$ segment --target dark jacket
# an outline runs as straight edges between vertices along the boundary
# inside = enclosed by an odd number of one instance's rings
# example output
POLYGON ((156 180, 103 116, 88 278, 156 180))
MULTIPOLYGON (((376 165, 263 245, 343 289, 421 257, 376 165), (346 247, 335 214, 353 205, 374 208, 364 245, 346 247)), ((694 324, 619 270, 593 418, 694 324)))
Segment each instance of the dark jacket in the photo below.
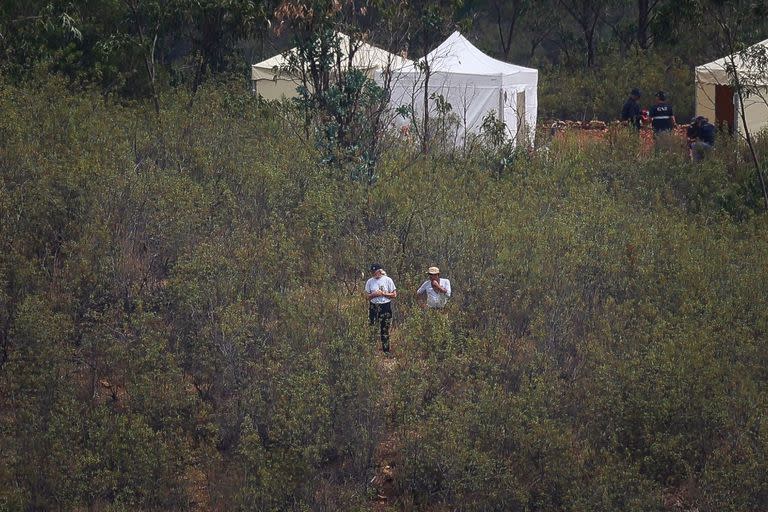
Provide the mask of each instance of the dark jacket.
POLYGON ((622 109, 621 116, 621 121, 629 121, 631 125, 639 129, 641 126, 642 115, 640 105, 633 97, 629 97, 626 101, 622 109))
POLYGON ((668 131, 673 129, 673 118, 674 114, 671 104, 665 102, 661 102, 651 107, 649 114, 654 132, 668 131))
POLYGON ((698 138, 711 146, 714 146, 715 142, 716 129, 714 125, 710 123, 705 123, 700 126, 699 130, 699 134, 698 138))
POLYGON ((692 124, 687 131, 687 135, 689 139, 695 139, 703 142, 713 147, 715 143, 716 127, 708 122, 700 124, 692 124))

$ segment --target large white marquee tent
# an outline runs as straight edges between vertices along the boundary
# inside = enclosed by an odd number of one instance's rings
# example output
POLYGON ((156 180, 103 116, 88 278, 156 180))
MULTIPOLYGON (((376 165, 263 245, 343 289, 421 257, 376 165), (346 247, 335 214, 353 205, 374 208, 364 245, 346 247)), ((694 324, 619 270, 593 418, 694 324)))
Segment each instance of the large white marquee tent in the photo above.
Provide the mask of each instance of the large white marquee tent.
MULTIPOLYGON (((696 89, 696 114, 707 117, 717 125, 725 124, 743 134, 744 128, 740 114, 738 98, 734 93, 727 71, 729 66, 734 65, 744 83, 757 89, 758 93, 745 98, 743 107, 747 126, 752 134, 768 127, 768 74, 764 69, 760 70, 749 62, 745 62, 737 55, 721 58, 709 63, 696 67, 695 73, 696 89)), ((753 51, 762 47, 768 52, 768 39, 751 47, 753 51)))
POLYGON ((491 112, 495 112, 497 118, 505 123, 508 137, 516 143, 522 136, 533 137, 537 115, 537 98, 538 70, 519 66, 491 58, 473 45, 458 32, 454 32, 447 40, 417 63, 409 64, 392 72, 390 105, 395 109, 406 106, 412 109, 416 120, 422 118, 424 111, 425 63, 429 65, 430 71, 428 90, 430 115, 438 109, 434 98, 441 97, 451 105, 451 111, 458 116, 460 126, 456 142, 461 143, 468 133, 478 133, 485 117, 491 112))
MULTIPOLYGON (((254 91, 265 99, 272 100, 295 97, 297 96, 297 88, 301 82, 300 78, 289 70, 289 60, 288 55, 297 53, 297 49, 293 48, 286 54, 279 54, 256 64, 252 65, 252 80, 254 91)), ((364 71, 370 78, 377 71, 399 68, 408 65, 411 61, 364 42, 357 41, 353 42, 346 34, 337 33, 344 59, 348 54, 353 43, 357 48, 353 55, 351 67, 364 71)))

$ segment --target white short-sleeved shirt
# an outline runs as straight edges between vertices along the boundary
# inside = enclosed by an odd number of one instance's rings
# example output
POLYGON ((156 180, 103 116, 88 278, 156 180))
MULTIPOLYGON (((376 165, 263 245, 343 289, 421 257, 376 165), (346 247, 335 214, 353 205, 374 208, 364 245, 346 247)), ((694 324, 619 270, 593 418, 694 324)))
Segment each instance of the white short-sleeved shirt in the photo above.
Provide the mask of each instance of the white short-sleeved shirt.
MULTIPOLYGON (((377 290, 381 290, 390 293, 396 290, 395 284, 391 278, 387 276, 382 276, 378 278, 373 277, 367 280, 365 287, 366 294, 369 294, 377 290)), ((371 303, 380 304, 391 302, 391 298, 380 296, 370 300, 371 303)))
POLYGON ((417 294, 427 293, 427 306, 431 308, 443 308, 447 303, 448 299, 451 295, 451 285, 449 280, 444 278, 440 278, 439 281, 440 286, 446 290, 446 293, 441 293, 433 289, 431 284, 431 280, 428 280, 423 283, 417 291, 417 294))

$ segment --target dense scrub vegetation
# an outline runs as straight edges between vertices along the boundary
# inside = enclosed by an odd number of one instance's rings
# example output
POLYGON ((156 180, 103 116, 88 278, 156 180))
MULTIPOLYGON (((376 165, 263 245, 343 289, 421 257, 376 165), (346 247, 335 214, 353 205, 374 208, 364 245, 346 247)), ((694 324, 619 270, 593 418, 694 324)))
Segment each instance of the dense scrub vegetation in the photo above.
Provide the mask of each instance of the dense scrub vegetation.
POLYGON ((52 79, 33 85, 0 87, 0 418, 0 510, 356 510, 369 506, 375 449, 387 431, 397 448, 396 506, 404 509, 515 510, 760 510, 768 504, 768 346, 768 239, 753 172, 743 164, 737 145, 722 141, 714 158, 695 166, 679 153, 647 153, 631 134, 617 131, 601 144, 558 138, 534 153, 514 152, 503 167, 488 146, 462 156, 420 155, 405 142, 394 140, 381 157, 375 186, 351 179, 327 164, 285 121, 278 107, 259 103, 228 83, 202 85, 194 103, 180 90, 164 95, 159 117, 147 103, 107 103, 96 93, 71 93, 62 81, 52 79), (393 374, 378 373, 376 351, 365 324, 362 271, 371 260, 381 261, 398 285, 393 374), (429 264, 440 264, 456 292, 447 314, 424 314, 411 297, 429 264))

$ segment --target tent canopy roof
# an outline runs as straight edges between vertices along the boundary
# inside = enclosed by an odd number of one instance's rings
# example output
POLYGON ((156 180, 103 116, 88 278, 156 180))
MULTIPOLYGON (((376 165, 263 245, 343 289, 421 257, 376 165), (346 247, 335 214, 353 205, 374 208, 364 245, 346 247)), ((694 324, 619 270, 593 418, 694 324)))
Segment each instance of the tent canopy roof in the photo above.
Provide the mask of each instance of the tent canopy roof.
MULTIPOLYGON (((754 75, 755 71, 749 64, 744 62, 739 54, 736 55, 723 57, 709 63, 696 67, 696 82, 719 85, 730 83, 726 68, 731 65, 732 60, 737 70, 744 75, 754 75)), ((763 46, 764 51, 768 52, 768 38, 750 47, 750 51, 763 46)), ((768 76, 764 76, 764 83, 768 84, 768 76)))
MULTIPOLYGON (((358 46, 352 58, 352 67, 364 70, 383 70, 389 68, 393 69, 406 66, 413 61, 409 60, 367 43, 360 41, 355 41, 358 46)), ((285 54, 297 55, 297 48, 293 48, 287 52, 276 55, 252 66, 252 80, 268 79, 273 80, 276 73, 286 72, 289 65, 289 60, 285 54)), ((348 57, 352 41, 345 33, 337 32, 343 57, 348 57)))
MULTIPOLYGON (((523 82, 537 83, 538 70, 512 64, 495 59, 485 54, 457 31, 420 61, 429 63, 432 73, 450 73, 460 75, 493 76, 510 76, 515 75, 523 82)), ((409 65, 400 70, 401 73, 418 72, 417 65, 409 65)))

